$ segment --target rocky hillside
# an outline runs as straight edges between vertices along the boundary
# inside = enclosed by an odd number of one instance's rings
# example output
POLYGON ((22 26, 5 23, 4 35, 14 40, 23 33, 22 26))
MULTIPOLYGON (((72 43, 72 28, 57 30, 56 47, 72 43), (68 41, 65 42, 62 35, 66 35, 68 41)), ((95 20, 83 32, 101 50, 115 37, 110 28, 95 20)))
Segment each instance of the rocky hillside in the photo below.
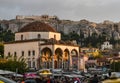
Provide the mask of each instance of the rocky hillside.
POLYGON ((59 32, 63 32, 65 34, 74 33, 78 33, 76 34, 81 35, 81 33, 84 37, 85 38, 89 36, 92 36, 94 33, 98 35, 96 36, 102 35, 103 35, 103 34, 107 36, 107 39, 110 39, 112 36, 115 40, 119 40, 120 38, 120 23, 116 23, 109 21, 104 21, 103 23, 99 23, 91 22, 87 20, 84 19, 79 21, 63 20, 58 19, 60 18, 54 19, 45 19, 47 18, 40 20, 42 19, 34 19, 22 18, 24 19, 19 19, 5 20, 1 20, 0 23, 0 32, 4 31, 5 30, 10 30, 14 33, 20 31, 18 30, 27 24, 34 21, 45 21, 43 22, 47 23, 52 26, 59 32))

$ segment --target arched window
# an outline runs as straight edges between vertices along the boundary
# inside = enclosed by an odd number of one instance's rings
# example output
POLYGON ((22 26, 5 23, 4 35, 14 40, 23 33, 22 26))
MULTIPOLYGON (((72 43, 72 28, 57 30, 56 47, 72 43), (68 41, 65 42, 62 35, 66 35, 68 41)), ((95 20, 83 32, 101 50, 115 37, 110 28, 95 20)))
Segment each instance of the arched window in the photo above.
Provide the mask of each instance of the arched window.
POLYGON ((23 40, 23 35, 21 35, 21 40, 23 40))
POLYGON ((35 55, 35 51, 33 49, 32 54, 34 57, 35 55))
POLYGON ((24 56, 24 51, 22 51, 22 56, 24 56))
POLYGON ((17 56, 17 54, 18 53, 14 52, 14 56, 17 56))
POLYGON ((38 33, 38 39, 42 38, 41 37, 40 33, 39 35, 38 33))
POLYGON ((32 55, 31 54, 30 50, 29 52, 28 50, 28 56, 32 55))

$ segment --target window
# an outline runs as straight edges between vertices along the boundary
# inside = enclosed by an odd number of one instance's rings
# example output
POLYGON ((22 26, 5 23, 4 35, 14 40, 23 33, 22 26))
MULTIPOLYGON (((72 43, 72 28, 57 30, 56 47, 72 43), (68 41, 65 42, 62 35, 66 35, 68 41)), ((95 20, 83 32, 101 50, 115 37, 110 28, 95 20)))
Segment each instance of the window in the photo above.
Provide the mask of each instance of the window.
POLYGON ((34 57, 35 55, 35 51, 33 49, 32 54, 34 57))
POLYGON ((14 55, 14 59, 17 59, 17 57, 18 56, 14 55))
POLYGON ((28 67, 31 68, 31 61, 28 61, 28 67))
POLYGON ((40 33, 39 35, 38 33, 38 39, 42 38, 41 37, 40 33))
POLYGON ((33 64, 33 68, 35 68, 35 62, 34 60, 32 66, 33 64))
POLYGON ((21 40, 23 40, 23 35, 21 35, 21 40))
POLYGON ((8 56, 10 56, 10 52, 8 52, 8 56))
POLYGON ((31 54, 30 50, 29 52, 28 50, 28 56, 32 55, 31 54))
POLYGON ((22 51, 22 56, 24 56, 24 51, 22 51))
POLYGON ((54 35, 54 39, 56 39, 56 35, 54 35))
POLYGON ((17 56, 17 54, 18 53, 14 52, 14 56, 17 56))

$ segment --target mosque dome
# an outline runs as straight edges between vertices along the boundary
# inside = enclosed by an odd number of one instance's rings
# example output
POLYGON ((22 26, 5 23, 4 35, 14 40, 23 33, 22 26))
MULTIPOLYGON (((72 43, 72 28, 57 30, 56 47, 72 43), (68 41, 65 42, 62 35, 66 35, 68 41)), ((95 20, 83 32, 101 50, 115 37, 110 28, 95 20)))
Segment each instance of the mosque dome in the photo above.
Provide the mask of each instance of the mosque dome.
POLYGON ((52 27, 50 25, 43 23, 45 22, 36 21, 31 23, 30 23, 26 25, 22 28, 21 28, 19 32, 56 32, 56 30, 52 27))

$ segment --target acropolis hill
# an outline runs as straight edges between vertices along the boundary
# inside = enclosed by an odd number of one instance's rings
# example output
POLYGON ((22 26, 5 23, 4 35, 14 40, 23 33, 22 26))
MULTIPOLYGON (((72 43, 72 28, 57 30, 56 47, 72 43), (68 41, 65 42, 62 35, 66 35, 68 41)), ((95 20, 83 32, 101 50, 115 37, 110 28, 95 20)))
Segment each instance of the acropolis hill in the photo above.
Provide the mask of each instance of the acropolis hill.
POLYGON ((35 21, 42 21, 50 25, 55 28, 58 32, 65 32, 63 33, 68 34, 72 32, 76 33, 80 35, 81 33, 84 34, 84 37, 87 37, 93 34, 93 33, 97 33, 95 34, 100 35, 104 33, 108 35, 108 37, 111 37, 109 38, 113 37, 117 40, 120 39, 120 22, 116 23, 106 20, 104 22, 100 23, 91 22, 87 20, 83 19, 79 21, 63 20, 62 20, 56 16, 43 15, 39 16, 26 16, 18 15, 17 14, 16 19, 6 20, 1 20, 0 23, 0 30, 11 30, 14 34, 14 32, 18 32, 18 30, 27 24, 32 22, 35 21))

